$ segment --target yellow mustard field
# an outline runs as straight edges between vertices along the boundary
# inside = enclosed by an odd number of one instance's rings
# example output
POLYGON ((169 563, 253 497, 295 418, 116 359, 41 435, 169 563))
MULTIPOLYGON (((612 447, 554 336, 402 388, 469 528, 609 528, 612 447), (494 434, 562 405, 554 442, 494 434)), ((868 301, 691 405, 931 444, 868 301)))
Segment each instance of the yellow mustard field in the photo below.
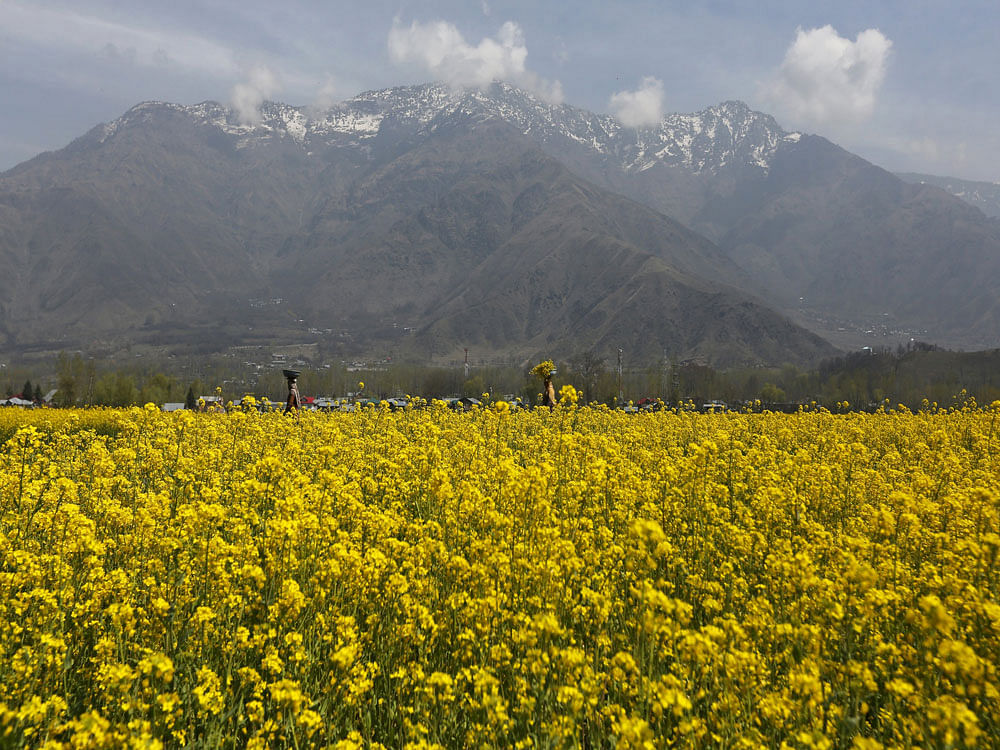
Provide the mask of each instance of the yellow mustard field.
POLYGON ((322 415, 160 413, 156 410, 3 412, 0 419, 0 743, 2 747, 723 747, 997 747, 1000 743, 1000 576, 1000 421, 997 406, 940 413, 640 414, 569 408, 516 414, 497 407, 460 415, 443 409, 322 415))

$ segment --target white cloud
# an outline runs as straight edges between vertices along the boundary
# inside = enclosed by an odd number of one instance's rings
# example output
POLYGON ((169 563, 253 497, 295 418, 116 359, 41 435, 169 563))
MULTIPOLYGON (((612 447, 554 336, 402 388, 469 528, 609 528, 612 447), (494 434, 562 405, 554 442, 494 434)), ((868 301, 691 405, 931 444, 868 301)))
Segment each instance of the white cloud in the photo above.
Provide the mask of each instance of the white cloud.
POLYGON ((617 92, 611 96, 609 105, 614 115, 624 126, 632 128, 641 127, 649 127, 659 124, 664 114, 664 93, 662 81, 652 76, 645 76, 636 90, 617 92))
POLYGON ((843 37, 830 25, 807 30, 798 29, 794 41, 789 48, 775 78, 765 88, 764 95, 776 106, 795 118, 815 123, 858 123, 870 117, 875 107, 877 96, 885 75, 886 64, 892 42, 876 29, 861 31, 853 42, 843 37))
POLYGON ((231 105, 242 123, 255 124, 260 121, 260 106, 265 100, 274 96, 280 89, 277 79, 273 73, 265 66, 259 65, 254 67, 248 72, 246 80, 238 83, 234 86, 230 99, 231 105))
POLYGON ((412 22, 408 27, 401 24, 397 18, 389 32, 388 45, 390 56, 395 63, 418 65, 436 78, 452 85, 461 86, 483 87, 495 80, 504 80, 523 87, 550 100, 562 101, 562 89, 558 81, 551 83, 546 82, 526 67, 527 50, 522 29, 517 23, 509 21, 502 25, 496 37, 486 37, 474 46, 466 41, 457 27, 447 21, 434 21, 426 23, 412 22))
POLYGON ((314 100, 311 105, 312 110, 316 112, 324 112, 328 110, 337 102, 338 88, 336 81, 333 76, 328 74, 324 82, 318 91, 314 100))

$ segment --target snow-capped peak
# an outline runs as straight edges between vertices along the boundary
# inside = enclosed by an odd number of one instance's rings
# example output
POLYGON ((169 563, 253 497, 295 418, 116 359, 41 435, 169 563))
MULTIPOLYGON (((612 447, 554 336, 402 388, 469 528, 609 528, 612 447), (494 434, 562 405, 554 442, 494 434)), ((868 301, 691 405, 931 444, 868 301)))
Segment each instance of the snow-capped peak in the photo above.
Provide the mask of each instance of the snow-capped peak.
POLYGON ((237 147, 250 146, 264 138, 289 138, 315 154, 325 147, 361 147, 379 134, 387 120, 415 130, 432 130, 449 117, 502 120, 543 145, 579 146, 602 158, 615 161, 627 171, 642 171, 658 165, 680 167, 693 172, 716 171, 728 166, 745 166, 768 171, 771 158, 782 142, 796 142, 801 134, 784 132, 769 115, 753 111, 741 101, 728 101, 694 114, 667 114, 656 127, 627 128, 611 115, 594 113, 565 104, 553 104, 508 84, 498 81, 484 89, 455 89, 439 83, 399 87, 365 92, 323 111, 266 101, 261 107, 258 122, 242 122, 232 110, 212 101, 187 107, 159 102, 143 102, 104 128, 102 141, 114 135, 120 128, 165 111, 182 112, 237 139, 237 147))

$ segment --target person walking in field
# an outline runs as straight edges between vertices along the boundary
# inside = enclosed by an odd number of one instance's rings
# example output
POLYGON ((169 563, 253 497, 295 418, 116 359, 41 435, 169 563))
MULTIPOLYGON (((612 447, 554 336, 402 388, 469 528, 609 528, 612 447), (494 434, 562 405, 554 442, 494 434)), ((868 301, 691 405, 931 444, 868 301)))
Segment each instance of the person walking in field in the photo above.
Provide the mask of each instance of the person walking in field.
POLYGON ((543 405, 548 406, 552 411, 555 407, 556 403, 555 393, 551 375, 545 378, 543 386, 543 405))
POLYGON ((300 398, 297 383, 297 379, 300 374, 300 371, 288 370, 284 370, 283 373, 287 379, 288 389, 288 395, 285 409, 285 413, 294 412, 298 413, 300 406, 300 398))

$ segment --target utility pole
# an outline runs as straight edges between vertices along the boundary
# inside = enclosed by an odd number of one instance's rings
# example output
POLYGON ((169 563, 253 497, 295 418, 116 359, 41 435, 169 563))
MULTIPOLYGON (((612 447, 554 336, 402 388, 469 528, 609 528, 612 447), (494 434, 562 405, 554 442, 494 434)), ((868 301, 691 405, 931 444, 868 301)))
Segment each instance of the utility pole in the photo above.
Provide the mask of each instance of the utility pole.
POLYGON ((623 349, 619 348, 618 349, 617 367, 618 389, 618 403, 623 405, 624 401, 623 395, 622 368, 622 361, 623 349))
POLYGON ((464 350, 465 357, 464 358, 464 376, 465 380, 469 380, 470 368, 468 358, 468 350, 467 346, 464 350))
POLYGON ((664 396, 664 391, 668 390, 669 366, 669 361, 667 355, 667 348, 663 346, 662 371, 660 393, 660 398, 664 396))
POLYGON ((672 357, 670 367, 670 389, 670 400, 674 407, 679 406, 680 394, 680 384, 678 367, 675 358, 672 357))

